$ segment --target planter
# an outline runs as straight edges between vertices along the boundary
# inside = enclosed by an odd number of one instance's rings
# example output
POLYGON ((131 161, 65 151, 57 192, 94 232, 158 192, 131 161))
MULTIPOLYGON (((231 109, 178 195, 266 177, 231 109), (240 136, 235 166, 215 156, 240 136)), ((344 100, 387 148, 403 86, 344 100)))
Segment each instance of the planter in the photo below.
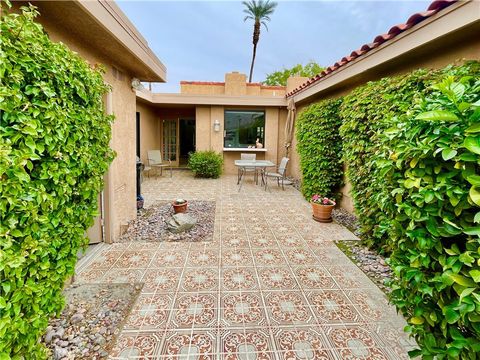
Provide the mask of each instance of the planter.
POLYGON ((333 208, 336 206, 334 205, 324 205, 316 203, 311 202, 313 213, 313 219, 319 222, 323 223, 327 223, 332 222, 332 216, 331 216, 333 208))
POLYGON ((187 201, 181 204, 176 204, 174 201, 172 204, 174 211, 175 215, 177 213, 184 213, 188 210, 187 209, 188 202, 187 201))

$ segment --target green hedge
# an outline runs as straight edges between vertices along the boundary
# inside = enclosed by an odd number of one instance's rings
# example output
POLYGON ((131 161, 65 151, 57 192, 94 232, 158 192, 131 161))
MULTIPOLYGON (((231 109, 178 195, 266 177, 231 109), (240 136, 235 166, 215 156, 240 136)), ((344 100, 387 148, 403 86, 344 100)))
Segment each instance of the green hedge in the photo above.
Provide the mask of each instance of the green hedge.
POLYGON ((388 145, 384 146, 379 136, 398 121, 398 117, 403 115, 410 107, 414 96, 426 88, 425 82, 429 82, 432 77, 431 71, 419 70, 408 74, 397 77, 387 78, 365 84, 344 97, 340 110, 340 115, 342 122, 340 129, 343 145, 344 158, 346 166, 346 175, 352 186, 351 194, 359 221, 362 240, 369 246, 376 246, 387 252, 391 250, 391 244, 389 240, 389 222, 396 210, 395 205, 389 194, 393 189, 391 185, 386 182, 378 164, 388 161, 388 145))
POLYGON ((343 170, 342 153, 342 144, 339 132, 339 128, 341 120, 338 114, 338 110, 341 103, 341 100, 327 100, 311 105, 303 110, 299 115, 296 124, 297 150, 300 156, 300 164, 302 172, 302 192, 306 199, 310 199, 312 195, 317 194, 332 198, 338 198, 338 192, 342 184, 343 170))
MULTIPOLYGON (((369 245, 388 252, 391 256, 389 262, 395 274, 392 284, 391 300, 403 314, 409 323, 406 330, 414 336, 421 349, 411 352, 425 359, 477 359, 480 355, 480 62, 469 62, 461 66, 451 66, 438 70, 418 70, 398 77, 386 78, 360 86, 342 99, 338 115, 343 123, 340 128, 347 177, 352 185, 352 195, 362 231, 362 239, 369 245)), ((310 151, 303 156, 321 158, 322 142, 308 146, 307 141, 317 141, 318 134, 309 134, 300 118, 298 128, 305 132, 304 137, 299 137, 300 153, 305 147, 310 151)), ((322 102, 311 107, 316 114, 328 113, 329 118, 337 118, 329 102, 322 102)), ((323 175, 319 172, 311 174, 311 168, 301 166, 307 182, 323 175)), ((322 118, 312 119, 314 129, 322 123, 322 118)))
POLYGON ((414 334, 421 349, 413 353, 424 358, 477 359, 480 355, 480 87, 480 63, 455 68, 450 67, 436 74, 437 80, 414 98, 409 110, 399 118, 394 127, 385 131, 381 139, 385 147, 390 149, 389 161, 378 165, 384 180, 395 188, 390 193, 390 199, 395 202, 396 210, 389 222, 389 234, 394 245, 390 263, 395 273, 391 300, 402 312, 409 323, 407 330, 414 334))
POLYGON ((196 177, 209 178, 219 178, 222 172, 223 162, 223 155, 210 150, 209 151, 200 151, 191 153, 189 157, 188 166, 192 171, 196 177))
POLYGON ((78 250, 89 242, 84 233, 92 223, 97 210, 97 197, 103 185, 102 179, 113 157, 113 152, 109 149, 111 117, 104 115, 102 97, 109 90, 103 81, 101 69, 93 69, 82 59, 63 45, 51 42, 40 25, 34 22, 37 13, 34 7, 22 8, 22 14, 10 13, 3 8, 0 29, 1 48, 0 57, 0 106, 1 116, 0 139, 0 337, 0 359, 41 359, 47 356, 46 350, 38 341, 48 323, 49 317, 60 312, 64 304, 62 292, 65 280, 73 274, 78 250))

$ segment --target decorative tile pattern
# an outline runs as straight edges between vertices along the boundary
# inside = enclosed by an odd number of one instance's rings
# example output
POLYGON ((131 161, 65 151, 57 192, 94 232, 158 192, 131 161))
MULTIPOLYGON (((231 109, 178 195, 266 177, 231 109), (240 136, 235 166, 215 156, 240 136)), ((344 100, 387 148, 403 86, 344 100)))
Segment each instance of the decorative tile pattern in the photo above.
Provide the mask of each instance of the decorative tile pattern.
POLYGON ((180 270, 174 269, 147 269, 141 281, 144 283, 143 291, 146 292, 172 292, 176 291, 181 274, 180 270))
POLYGON ((255 263, 259 266, 272 266, 285 265, 286 262, 280 250, 278 249, 263 249, 254 251, 254 255, 255 263))
POLYGON ((339 354, 342 359, 388 359, 388 355, 384 350, 380 348, 378 343, 372 336, 372 334, 357 326, 353 326, 349 327, 339 327, 330 329, 327 333, 327 335, 332 344, 339 354))
POLYGON ((306 302, 301 293, 297 292, 274 292, 265 294, 265 301, 268 308, 269 316, 272 323, 281 324, 301 324, 314 323, 312 314, 306 302))
POLYGON ((302 267, 294 269, 294 273, 297 279, 303 288, 310 289, 328 289, 337 288, 337 285, 332 277, 330 277, 327 271, 319 267, 302 267))
POLYGON ((271 352, 272 348, 270 337, 268 330, 247 330, 245 331, 236 331, 228 332, 223 336, 221 352, 224 354, 223 359, 227 360, 248 359, 271 360, 276 359, 271 352))
POLYGON ((272 183, 267 193, 248 178, 239 193, 235 178, 226 176, 219 179, 194 179, 188 171, 175 171, 174 176, 146 179, 142 187, 146 208, 157 202, 177 197, 216 201, 214 233, 211 242, 143 242, 139 239, 129 243, 104 244, 79 262, 75 282, 138 282, 144 284, 111 354, 111 359, 184 360, 259 360, 407 359, 407 352, 416 344, 401 331, 405 323, 387 303, 386 298, 336 246, 334 240, 355 239, 354 235, 337 224, 320 224, 311 220, 311 208, 291 186, 283 190, 272 183))
POLYGON ((291 359, 326 360, 335 359, 330 351, 326 351, 327 343, 323 335, 314 329, 307 328, 305 329, 291 329, 279 330, 274 336, 278 350, 282 356, 283 359, 291 359))
POLYGON ((233 291, 239 291, 252 290, 258 287, 255 273, 253 269, 249 268, 241 267, 243 268, 226 268, 222 270, 222 290, 233 291))
POLYGON ((218 269, 202 268, 190 268, 184 270, 184 273, 181 286, 182 290, 187 291, 198 291, 213 290, 217 289, 218 285, 218 269))
POLYGON ((162 348, 161 355, 168 355, 166 359, 187 359, 210 360, 216 359, 216 333, 202 331, 186 332, 177 331, 165 334, 165 341, 162 348))
POLYGON ((298 286, 296 282, 292 273, 289 268, 275 267, 273 268, 258 268, 258 271, 262 289, 275 290, 289 290, 296 289, 298 286))
POLYGON ((174 327, 179 328, 203 327, 212 326, 217 320, 217 300, 214 295, 206 294, 187 294, 179 297, 176 303, 174 313, 174 317, 172 321, 174 327))
POLYGON ((223 322, 229 326, 235 327, 240 325, 259 326, 266 324, 266 317, 262 301, 259 294, 251 293, 228 293, 222 296, 221 311, 222 311, 221 318, 223 322))

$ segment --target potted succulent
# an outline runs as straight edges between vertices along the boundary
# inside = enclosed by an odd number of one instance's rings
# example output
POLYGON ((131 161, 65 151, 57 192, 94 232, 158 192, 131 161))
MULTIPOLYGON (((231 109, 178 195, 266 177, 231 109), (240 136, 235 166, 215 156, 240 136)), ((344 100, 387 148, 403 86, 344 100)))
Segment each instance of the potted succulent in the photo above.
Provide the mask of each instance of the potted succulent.
POLYGON ((312 197, 310 202, 312 206, 313 214, 313 219, 319 222, 326 223, 332 222, 332 218, 331 213, 336 204, 336 202, 332 199, 315 194, 312 197))
POLYGON ((187 207, 188 203, 187 200, 179 198, 175 200, 174 200, 172 204, 174 211, 174 213, 183 213, 187 211, 187 207))

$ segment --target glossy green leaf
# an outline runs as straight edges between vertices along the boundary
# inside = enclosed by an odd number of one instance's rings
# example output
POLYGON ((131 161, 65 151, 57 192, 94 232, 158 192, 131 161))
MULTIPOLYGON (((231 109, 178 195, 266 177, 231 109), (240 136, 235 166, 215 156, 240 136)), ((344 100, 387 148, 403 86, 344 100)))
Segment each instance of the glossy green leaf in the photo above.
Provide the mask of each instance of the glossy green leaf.
POLYGON ((470 151, 476 154, 480 154, 480 137, 476 136, 477 137, 469 137, 465 138, 464 143, 463 145, 470 151))
POLYGON ((422 113, 416 116, 417 121, 418 120, 433 121, 457 121, 459 120, 458 116, 454 113, 450 111, 444 110, 433 110, 435 111, 430 111, 422 113))

